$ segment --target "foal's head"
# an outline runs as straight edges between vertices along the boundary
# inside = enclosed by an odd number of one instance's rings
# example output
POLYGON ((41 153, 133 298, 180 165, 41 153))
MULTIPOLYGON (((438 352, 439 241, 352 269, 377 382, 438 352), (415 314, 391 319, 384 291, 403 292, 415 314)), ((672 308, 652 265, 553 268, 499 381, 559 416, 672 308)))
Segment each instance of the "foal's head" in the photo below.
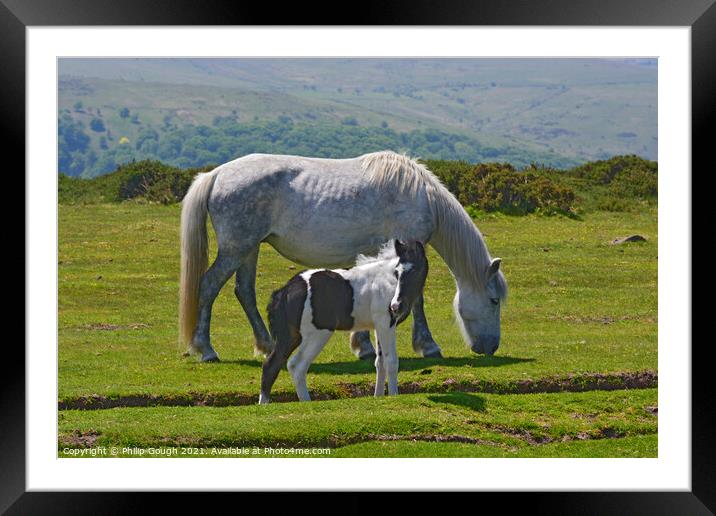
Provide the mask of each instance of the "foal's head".
POLYGON ((389 309, 397 324, 403 321, 408 315, 418 297, 422 292, 428 272, 428 264, 424 246, 421 242, 414 240, 402 241, 397 239, 393 241, 398 261, 394 273, 398 281, 395 293, 390 303, 389 309))

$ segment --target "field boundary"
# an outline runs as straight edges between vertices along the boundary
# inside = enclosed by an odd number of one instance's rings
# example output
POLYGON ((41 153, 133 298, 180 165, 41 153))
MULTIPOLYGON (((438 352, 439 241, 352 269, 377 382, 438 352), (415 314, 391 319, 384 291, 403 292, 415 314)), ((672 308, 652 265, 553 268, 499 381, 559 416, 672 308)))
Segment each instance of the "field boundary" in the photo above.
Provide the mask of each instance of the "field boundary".
MULTIPOLYGON (((310 441, 300 440, 268 443, 264 441, 250 442, 245 441, 216 443, 202 439, 194 439, 182 436, 176 436, 172 438, 160 439, 155 446, 160 447, 243 447, 252 446, 261 447, 265 446, 284 447, 323 447, 335 450, 357 444, 376 442, 411 442, 456 443, 490 446, 514 452, 518 450, 519 446, 488 439, 484 439, 458 434, 441 435, 437 434, 419 433, 402 435, 398 434, 372 434, 356 435, 345 438, 332 437, 310 441)), ((492 429, 515 438, 522 442, 524 446, 541 446, 549 444, 582 441, 609 440, 651 435, 658 435, 658 432, 622 432, 611 429, 596 429, 590 432, 580 432, 576 434, 566 434, 556 437, 545 437, 535 438, 529 431, 504 428, 492 429)), ((92 448, 103 434, 96 432, 84 432, 76 431, 58 435, 58 447, 75 449, 92 448)), ((153 447, 146 444, 139 447, 153 447)))
MULTIPOLYGON (((652 370, 605 373, 580 373, 506 382, 447 379, 440 383, 429 383, 411 382, 399 384, 399 391, 403 394, 460 392, 502 394, 521 394, 544 393, 601 391, 656 388, 658 384, 658 373, 652 370)), ((108 397, 99 395, 82 396, 62 399, 58 403, 58 410, 98 410, 122 407, 183 406, 240 406, 256 404, 258 400, 258 393, 253 395, 233 392, 213 393, 189 392, 163 395, 137 394, 108 397)), ((359 384, 340 382, 336 384, 337 390, 331 392, 311 391, 313 400, 325 400, 372 396, 374 389, 374 384, 359 384)), ((295 393, 291 391, 280 391, 272 393, 271 402, 285 402, 298 401, 295 393)))

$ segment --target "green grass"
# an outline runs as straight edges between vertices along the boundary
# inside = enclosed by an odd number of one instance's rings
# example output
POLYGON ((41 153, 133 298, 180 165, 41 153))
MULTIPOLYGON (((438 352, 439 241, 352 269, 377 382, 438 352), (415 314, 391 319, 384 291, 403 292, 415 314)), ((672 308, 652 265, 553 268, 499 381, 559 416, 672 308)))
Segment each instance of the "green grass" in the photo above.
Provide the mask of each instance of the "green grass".
MULTIPOLYGON (((440 361, 417 358, 410 347, 410 323, 399 327, 398 344, 401 359, 399 381, 404 391, 423 392, 390 400, 352 399, 306 404, 280 403, 267 407, 162 407, 60 412, 60 433, 100 428, 104 439, 140 439, 156 431, 178 436, 186 435, 196 418, 201 439, 245 438, 240 421, 251 415, 287 413, 285 426, 262 425, 254 436, 289 438, 283 432, 271 434, 271 428, 299 428, 300 414, 319 414, 322 406, 331 407, 329 421, 343 409, 347 419, 331 423, 336 436, 350 435, 350 426, 403 435, 432 430, 474 436, 488 435, 466 423, 462 411, 484 413, 452 403, 430 401, 431 396, 455 396, 501 407, 507 419, 541 409, 533 400, 570 399, 584 408, 613 393, 595 392, 552 395, 501 395, 445 393, 451 390, 517 391, 524 382, 558 378, 576 382, 585 374, 615 375, 657 370, 657 232, 656 207, 630 213, 593 212, 578 220, 556 217, 487 215, 476 221, 494 256, 501 256, 511 295, 503 313, 503 341, 495 357, 474 356, 465 346, 453 322, 451 302, 456 288, 443 261, 430 249, 430 272, 426 289, 426 312, 432 330, 446 357, 440 361), (610 239, 633 233, 644 234, 648 242, 611 247, 610 239)), ((223 362, 205 365, 180 355, 185 350, 177 344, 178 254, 179 207, 131 203, 59 207, 59 402, 70 404, 93 397, 118 398, 146 397, 197 400, 211 396, 248 398, 258 394, 262 362, 253 355, 253 339, 247 321, 233 293, 233 283, 226 284, 214 306, 211 338, 223 362)), ((373 364, 357 361, 349 351, 346 333, 337 333, 309 371, 308 386, 316 396, 347 398, 357 390, 368 390, 375 378, 373 364)), ((655 455, 657 441, 633 438, 633 446, 622 439, 541 444, 535 448, 534 454, 617 456, 655 455), (612 449, 608 443, 625 441, 612 449)), ((412 443, 378 442, 352 444, 339 453, 405 455, 501 453, 491 445, 483 451, 458 443, 412 443)), ((263 311, 270 293, 300 269, 265 245, 261 251, 257 285, 258 303, 263 311)), ((613 391, 634 406, 656 405, 656 390, 613 391)), ((288 375, 282 371, 273 391, 278 395, 294 392, 288 375)), ((631 427, 626 436, 657 432, 654 424, 631 427)), ((562 417, 553 437, 578 430, 562 417)), ((608 415, 609 402, 594 411, 608 415)), ((513 455, 534 453, 520 447, 513 455)))
POLYGON ((330 458, 351 457, 372 457, 376 458, 395 457, 408 457, 419 458, 440 457, 515 458, 541 458, 545 457, 558 458, 645 458, 658 456, 658 439, 656 434, 612 439, 558 442, 535 446, 525 446, 509 449, 492 446, 460 443, 440 443, 413 441, 375 441, 346 446, 330 452, 330 458))
MULTIPOLYGON (((399 349, 402 360, 400 381, 442 382, 450 378, 508 382, 569 373, 631 371, 657 368, 657 248, 655 215, 597 213, 580 222, 563 218, 494 216, 478 221, 493 254, 502 257, 511 291, 503 316, 503 341, 496 357, 482 357, 469 353, 454 325, 451 304, 455 286, 442 260, 430 251, 431 268, 426 290, 426 310, 433 334, 444 350, 445 360, 417 360, 409 344, 409 323, 399 327, 399 349), (634 232, 646 235, 648 243, 612 247, 606 243, 614 237, 634 232)), ((212 341, 224 362, 217 364, 198 364, 194 358, 181 358, 177 342, 178 206, 120 204, 78 207, 60 206, 59 291, 59 399, 96 394, 105 396, 193 392, 257 392, 261 362, 253 356, 253 337, 229 282, 215 303, 212 324, 212 341)), ((350 353, 345 333, 337 333, 318 359, 308 380, 313 389, 329 388, 339 382, 372 382, 372 364, 357 362, 350 353)), ((299 270, 265 245, 260 256, 257 289, 260 308, 266 305, 269 294, 299 270)), ((290 390, 290 381, 285 373, 279 376, 277 390, 290 390)))
POLYGON ((306 403, 277 403, 266 406, 120 408, 90 411, 63 411, 59 417, 60 448, 87 445, 90 438, 92 446, 140 447, 221 447, 347 448, 340 453, 356 456, 373 453, 387 443, 390 456, 409 456, 413 447, 430 448, 434 439, 448 440, 460 450, 476 450, 479 455, 489 449, 504 456, 534 453, 526 449, 561 444, 566 447, 565 454, 572 453, 569 443, 573 441, 601 440, 657 434, 657 417, 650 408, 657 403, 657 392, 654 388, 633 391, 508 395, 457 393, 404 395, 379 399, 362 398, 306 403))

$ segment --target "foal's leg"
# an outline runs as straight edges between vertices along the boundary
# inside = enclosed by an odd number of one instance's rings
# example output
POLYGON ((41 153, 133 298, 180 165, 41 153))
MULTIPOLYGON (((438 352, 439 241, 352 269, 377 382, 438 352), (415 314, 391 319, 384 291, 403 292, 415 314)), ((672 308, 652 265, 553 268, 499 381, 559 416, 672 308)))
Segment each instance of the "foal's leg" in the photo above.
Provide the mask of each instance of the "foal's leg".
POLYGON ((375 397, 383 396, 385 391, 386 371, 385 371, 383 354, 381 349, 381 345, 378 339, 376 337, 377 356, 375 362, 376 372, 375 397))
POLYGON ((377 357, 370 339, 370 334, 368 331, 350 332, 350 347, 355 356, 362 360, 373 360, 377 357))
POLYGON ((214 262, 201 278, 199 292, 198 317, 197 325, 193 335, 191 347, 195 350, 200 351, 202 355, 201 360, 205 362, 220 360, 210 342, 210 322, 213 303, 218 294, 225 283, 238 267, 239 259, 234 253, 220 249, 214 262))
POLYGON ((255 351, 262 354, 269 354, 273 349, 273 342, 266 327, 261 315, 256 306, 256 294, 255 289, 256 273, 256 269, 259 251, 259 245, 249 252, 242 260, 236 274, 235 294, 241 305, 248 319, 253 331, 255 339, 255 351))
POLYGON ((394 395, 398 394, 398 385, 397 378, 399 361, 398 360, 396 344, 396 332, 395 327, 390 327, 388 323, 377 325, 376 330, 377 339, 380 343, 380 348, 384 363, 384 370, 387 376, 388 384, 388 395, 394 395))
POLYGON ((415 352, 427 358, 442 358, 441 349, 434 340, 428 326, 424 311, 424 298, 422 292, 414 304, 412 311, 413 318, 412 335, 412 345, 415 352))
POLYGON ((271 389, 280 371, 285 365, 292 348, 280 342, 276 347, 269 355, 263 365, 261 383, 261 389, 259 399, 259 404, 267 404, 269 401, 271 389))
POLYGON ((320 330, 313 328, 307 330, 302 327, 301 332, 303 339, 296 353, 288 362, 288 369, 293 381, 298 397, 300 401, 310 401, 310 395, 307 387, 306 378, 307 371, 313 361, 323 348, 333 332, 329 330, 320 330))

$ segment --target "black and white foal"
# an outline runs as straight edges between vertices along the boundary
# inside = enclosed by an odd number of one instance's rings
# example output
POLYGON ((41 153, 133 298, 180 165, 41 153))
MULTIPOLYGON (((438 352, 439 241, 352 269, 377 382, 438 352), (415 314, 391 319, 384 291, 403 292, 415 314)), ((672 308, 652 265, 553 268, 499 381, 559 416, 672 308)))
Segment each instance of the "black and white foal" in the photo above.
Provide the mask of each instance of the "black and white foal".
POLYGON ((306 382, 306 374, 310 366, 335 330, 350 331, 375 330, 377 348, 375 396, 383 396, 387 373, 389 395, 397 394, 398 358, 396 348, 396 326, 406 318, 423 289, 428 270, 428 264, 423 244, 417 241, 392 240, 383 246, 376 257, 359 256, 353 268, 333 270, 310 270, 299 273, 273 294, 268 307, 269 328, 276 347, 264 362, 259 403, 268 403, 271 389, 279 372, 288 361, 288 368, 300 401, 309 401, 310 397, 306 382), (289 359, 296 347, 298 352, 289 359))

